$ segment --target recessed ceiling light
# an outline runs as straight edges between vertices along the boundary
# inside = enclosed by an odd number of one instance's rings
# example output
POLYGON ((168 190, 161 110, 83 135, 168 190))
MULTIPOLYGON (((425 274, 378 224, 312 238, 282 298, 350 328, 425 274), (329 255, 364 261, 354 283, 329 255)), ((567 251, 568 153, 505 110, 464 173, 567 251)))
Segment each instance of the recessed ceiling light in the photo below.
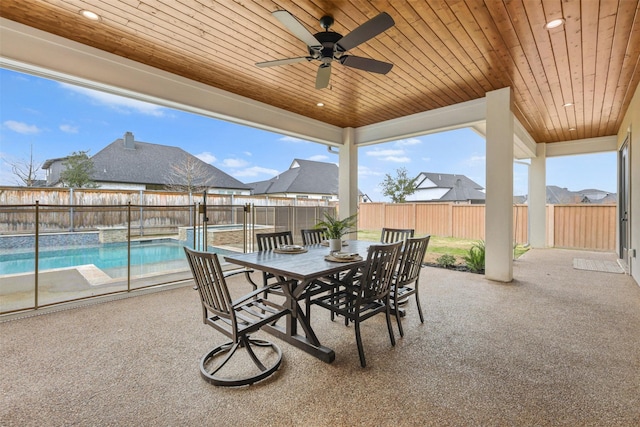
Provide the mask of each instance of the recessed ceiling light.
POLYGON ((319 101, 316 105, 319 107, 323 107, 324 105, 324 103, 320 102, 319 101))
POLYGON ((569 127, 569 131, 574 131, 577 129, 575 127, 571 127, 570 129, 569 127))
POLYGON ((570 107, 574 105, 572 102, 568 102, 564 104, 563 103, 563 107, 570 107))
POLYGON ((556 28, 561 26, 564 24, 565 20, 561 18, 557 19, 555 19, 550 21, 545 24, 544 28, 548 30, 556 28))
POLYGON ((81 10, 79 13, 84 17, 90 20, 97 21, 101 20, 100 19, 100 17, 97 13, 87 10, 81 10))

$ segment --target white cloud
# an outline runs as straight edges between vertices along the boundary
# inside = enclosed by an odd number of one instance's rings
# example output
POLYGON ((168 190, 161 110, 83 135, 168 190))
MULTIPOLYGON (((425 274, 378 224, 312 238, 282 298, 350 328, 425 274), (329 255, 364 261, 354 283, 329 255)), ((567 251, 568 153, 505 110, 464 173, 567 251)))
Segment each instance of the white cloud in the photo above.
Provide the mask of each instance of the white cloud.
POLYGON ((42 131, 35 125, 30 125, 22 122, 12 121, 14 120, 9 120, 2 123, 5 127, 15 132, 23 134, 36 134, 42 131))
POLYGON ((420 139, 416 138, 408 138, 410 139, 405 139, 397 141, 396 140, 396 145, 401 146, 411 146, 421 144, 422 142, 420 139))
POLYGON ((484 165, 486 161, 486 156, 485 156, 474 155, 470 157, 463 160, 462 163, 469 166, 473 166, 484 165))
POLYGON ((197 154, 194 156, 206 163, 211 164, 212 164, 217 161, 217 158, 209 152, 202 152, 204 153, 197 154))
POLYGON ((392 162, 401 163, 408 163, 412 160, 408 157, 404 156, 403 157, 399 156, 387 156, 389 157, 385 157, 383 160, 392 162))
POLYGON ((314 155, 307 158, 307 160, 318 161, 323 161, 328 159, 328 156, 319 154, 318 155, 314 155))
POLYGON ((420 159, 425 162, 430 162, 431 160, 431 158, 429 157, 424 157, 420 159))
POLYGON ((252 153, 248 151, 246 151, 242 153, 245 154, 245 155, 250 157, 251 155, 252 157, 252 153))
POLYGON ((247 166, 248 164, 249 163, 242 159, 234 159, 228 158, 230 159, 224 159, 222 163, 224 167, 233 168, 241 168, 247 166))
POLYGON ((74 134, 78 133, 79 129, 77 126, 73 126, 65 124, 59 126, 59 129, 64 132, 68 133, 72 133, 74 134))
POLYGON ((360 177, 369 176, 380 176, 384 175, 384 173, 376 170, 371 169, 365 166, 360 165, 358 168, 358 174, 360 177))
POLYGON ((375 150, 367 151, 366 154, 370 156, 379 157, 399 156, 405 154, 404 150, 398 149, 397 150, 391 149, 388 149, 384 150, 375 150))
POLYGON ((278 171, 274 169, 267 168, 256 166, 248 168, 235 172, 233 175, 238 178, 241 177, 255 177, 261 175, 267 175, 271 177, 278 175, 278 171))
POLYGON ((98 104, 111 108, 120 113, 129 114, 133 111, 141 114, 159 117, 165 116, 165 111, 163 107, 149 103, 112 94, 72 85, 64 83, 60 83, 63 87, 74 92, 79 93, 88 97, 98 104))

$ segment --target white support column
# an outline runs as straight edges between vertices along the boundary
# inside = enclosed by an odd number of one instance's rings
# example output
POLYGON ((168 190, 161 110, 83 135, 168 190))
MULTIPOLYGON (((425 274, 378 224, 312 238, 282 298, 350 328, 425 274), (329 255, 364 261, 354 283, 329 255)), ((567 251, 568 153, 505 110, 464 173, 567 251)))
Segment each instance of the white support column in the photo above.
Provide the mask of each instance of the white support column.
POLYGON ((358 178, 357 180, 358 164, 357 147, 355 144, 355 133, 354 128, 343 128, 343 144, 339 149, 339 218, 345 218, 357 212, 358 202, 358 178))
POLYGON ((528 242, 532 248, 546 248, 546 235, 547 231, 546 214, 546 143, 538 143, 536 146, 536 157, 531 159, 531 165, 529 168, 529 191, 528 204, 529 226, 530 225, 528 242))
POLYGON ((514 234, 513 229, 513 169, 514 137, 514 119, 512 111, 513 98, 511 88, 504 88, 487 93, 486 136, 486 194, 485 243, 486 250, 485 267, 485 275, 488 279, 503 282, 510 282, 513 278, 513 270, 512 263, 514 234))

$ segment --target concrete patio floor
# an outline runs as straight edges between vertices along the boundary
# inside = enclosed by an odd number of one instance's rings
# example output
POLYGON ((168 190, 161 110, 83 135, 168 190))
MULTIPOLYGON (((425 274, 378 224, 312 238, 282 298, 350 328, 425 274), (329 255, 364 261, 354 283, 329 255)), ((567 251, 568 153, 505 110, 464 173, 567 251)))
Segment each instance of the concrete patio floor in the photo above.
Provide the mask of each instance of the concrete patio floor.
MULTIPOLYGON (((396 332, 397 346, 390 346, 383 315, 361 325, 368 368, 360 368, 353 328, 329 320, 328 313, 318 307, 313 310, 313 324, 322 343, 336 351, 336 361, 328 365, 273 337, 285 357, 281 370, 265 381, 245 388, 216 388, 199 378, 199 358, 224 337, 202 323, 198 295, 189 285, 169 290, 36 315, 0 322, 1 397, 0 426, 136 425, 189 426, 261 425, 266 426, 416 425, 453 426, 487 425, 534 426, 640 426, 640 287, 628 275, 573 269, 573 258, 615 260, 614 254, 554 249, 531 250, 514 263, 514 282, 506 284, 487 281, 484 276, 427 267, 423 270, 420 292, 426 323, 420 324, 413 299, 409 302, 403 339, 396 332)), ((250 289, 241 275, 228 281, 238 296, 250 289)))

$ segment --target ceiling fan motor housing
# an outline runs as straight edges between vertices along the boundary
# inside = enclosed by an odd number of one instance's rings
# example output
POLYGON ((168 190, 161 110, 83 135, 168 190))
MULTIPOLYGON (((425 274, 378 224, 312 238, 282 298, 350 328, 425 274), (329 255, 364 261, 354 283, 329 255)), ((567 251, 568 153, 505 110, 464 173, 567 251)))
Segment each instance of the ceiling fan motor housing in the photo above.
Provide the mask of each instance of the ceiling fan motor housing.
MULTIPOLYGON (((320 51, 320 55, 318 59, 327 58, 334 58, 334 49, 335 43, 341 39, 342 35, 338 33, 331 31, 324 31, 324 32, 315 33, 314 37, 321 43, 322 47, 320 51)), ((315 56, 318 52, 311 49, 309 49, 310 55, 315 56)))

